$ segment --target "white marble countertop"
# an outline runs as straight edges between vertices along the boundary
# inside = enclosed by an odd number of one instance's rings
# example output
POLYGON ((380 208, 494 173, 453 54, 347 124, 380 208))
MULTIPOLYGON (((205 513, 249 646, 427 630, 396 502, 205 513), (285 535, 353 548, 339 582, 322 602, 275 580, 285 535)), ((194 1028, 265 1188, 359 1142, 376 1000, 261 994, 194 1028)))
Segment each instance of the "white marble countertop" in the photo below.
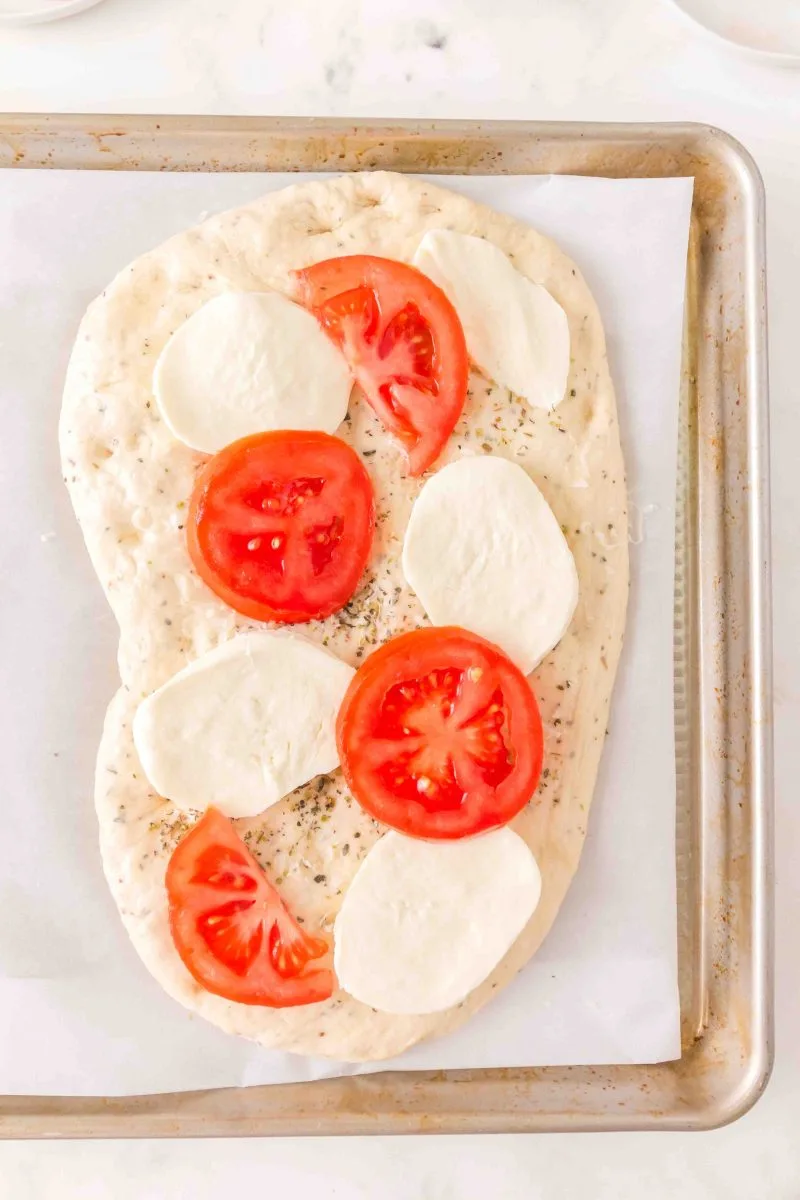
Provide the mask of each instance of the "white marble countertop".
POLYGON ((242 1194, 252 1184, 298 1200, 314 1197, 451 1200, 476 1198, 630 1200, 681 1196, 683 1200, 796 1200, 800 1193, 800 955, 796 951, 800 914, 800 807, 793 796, 800 765, 800 640, 795 626, 800 603, 796 446, 800 425, 795 363, 800 195, 800 72, 754 61, 695 30, 664 0, 209 0, 107 0, 98 8, 59 24, 0 32, 0 110, 220 113, 655 120, 697 119, 725 127, 753 151, 767 183, 771 331, 778 831, 778 1058, 773 1080, 762 1102, 733 1128, 705 1135, 582 1135, 559 1137, 442 1138, 188 1142, 0 1144, 0 1196, 15 1200, 209 1198, 242 1194))

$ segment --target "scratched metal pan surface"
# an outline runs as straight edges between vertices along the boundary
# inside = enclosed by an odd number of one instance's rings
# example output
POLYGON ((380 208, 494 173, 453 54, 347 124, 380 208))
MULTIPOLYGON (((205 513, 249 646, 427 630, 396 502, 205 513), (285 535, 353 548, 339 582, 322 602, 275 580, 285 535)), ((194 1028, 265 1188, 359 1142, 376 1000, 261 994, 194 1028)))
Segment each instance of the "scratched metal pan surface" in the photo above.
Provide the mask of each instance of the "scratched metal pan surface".
POLYGON ((767 367, 763 184, 748 152, 722 131, 699 125, 627 125, 293 120, 15 115, 0 118, 0 167, 13 168, 209 171, 390 169, 411 172, 503 174, 562 173, 628 177, 694 176, 695 186, 689 261, 681 414, 675 609, 675 674, 680 970, 683 1052, 678 1062, 653 1066, 579 1067, 380 1074, 287 1085, 127 1098, 0 1097, 0 1135, 8 1137, 118 1137, 679 1129, 706 1129, 731 1121, 748 1109, 766 1085, 772 1064, 772 787, 767 367))

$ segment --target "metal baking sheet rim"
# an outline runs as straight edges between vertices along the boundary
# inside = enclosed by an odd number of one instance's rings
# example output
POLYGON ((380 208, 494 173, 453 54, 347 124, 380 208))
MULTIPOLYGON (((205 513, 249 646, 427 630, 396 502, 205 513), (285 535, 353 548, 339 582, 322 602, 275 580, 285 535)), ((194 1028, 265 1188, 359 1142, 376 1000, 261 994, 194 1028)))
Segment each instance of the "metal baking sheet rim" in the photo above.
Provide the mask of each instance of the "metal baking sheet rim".
POLYGON ((430 122, 184 117, 19 115, 0 116, 0 167, 27 169, 206 170, 350 170, 379 168, 443 173, 568 173, 635 177, 693 175, 695 187, 688 279, 682 405, 682 455, 678 540, 686 617, 676 629, 685 746, 678 793, 682 1058, 672 1064, 382 1074, 264 1087, 126 1098, 0 1097, 0 1137, 144 1137, 451 1132, 712 1129, 743 1116, 765 1089, 773 1062, 772 759, 771 644, 764 186, 757 168, 745 149, 725 132, 704 125, 621 125, 509 122, 430 122))

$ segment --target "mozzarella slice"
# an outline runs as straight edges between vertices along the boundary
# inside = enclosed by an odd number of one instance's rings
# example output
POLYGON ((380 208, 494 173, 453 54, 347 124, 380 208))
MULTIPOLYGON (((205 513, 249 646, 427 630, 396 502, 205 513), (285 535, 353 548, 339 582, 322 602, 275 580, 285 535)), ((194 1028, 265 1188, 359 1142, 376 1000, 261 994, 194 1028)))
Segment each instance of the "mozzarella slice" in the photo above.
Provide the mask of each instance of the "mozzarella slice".
POLYGON ((523 839, 506 827, 478 837, 450 842, 428 842, 389 832, 369 852, 346 893, 334 927, 334 966, 340 985, 356 999, 380 1011, 396 1014, 423 1014, 443 1011, 459 1003, 495 969, 534 913, 541 894, 541 876, 534 857, 523 839))
POLYGON ((578 577, 573 557, 558 522, 541 493, 522 467, 497 456, 465 457, 445 467, 425 483, 413 507, 405 537, 402 561, 405 576, 434 625, 460 625, 499 645, 527 675, 558 642, 571 622, 578 598, 578 577))
POLYGON ((335 739, 335 718, 354 671, 351 667, 299 637, 265 631, 236 636, 191 664, 142 702, 134 717, 133 736, 143 769, 155 790, 179 805, 201 810, 213 805, 232 818, 257 814, 315 776, 335 769, 339 762, 335 739))
POLYGON ((567 315, 547 290, 520 273, 500 249, 483 238, 435 229, 425 234, 414 256, 414 264, 443 290, 457 311, 463 327, 470 356, 482 372, 497 383, 526 399, 531 406, 552 409, 564 399, 570 366, 570 341, 567 315))
POLYGON ((180 326, 167 343, 156 365, 153 384, 159 410, 174 436, 196 450, 212 454, 241 437, 276 429, 335 431, 346 415, 353 380, 344 359, 307 311, 278 293, 228 292, 215 297, 180 326))

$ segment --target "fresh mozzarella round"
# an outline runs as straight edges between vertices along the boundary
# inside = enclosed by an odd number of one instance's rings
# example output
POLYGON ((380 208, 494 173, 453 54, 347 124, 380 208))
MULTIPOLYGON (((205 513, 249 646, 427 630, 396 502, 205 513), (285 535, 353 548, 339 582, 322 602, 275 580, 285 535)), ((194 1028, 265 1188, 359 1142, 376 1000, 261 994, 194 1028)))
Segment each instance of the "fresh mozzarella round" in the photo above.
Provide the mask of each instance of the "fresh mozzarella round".
POLYGON ((190 664, 139 705, 133 724, 134 741, 145 773, 156 791, 179 805, 201 810, 213 805, 232 818, 256 815, 308 780, 338 767, 334 721, 354 669, 301 638, 267 631, 239 635, 190 664))
POLYGON ((526 399, 531 406, 552 409, 564 398, 570 366, 570 341, 567 315, 547 290, 520 273, 499 248, 486 239, 444 230, 426 232, 414 257, 414 264, 440 286, 455 307, 463 327, 470 356, 482 372, 497 383, 526 399))
POLYGON ((493 971, 522 931, 538 905, 542 882, 536 861, 524 840, 507 827, 478 837, 450 842, 427 842, 389 831, 369 852, 346 893, 334 927, 334 967, 341 987, 356 999, 380 1011, 396 1014, 424 1014, 443 1011, 459 1003, 493 971))
POLYGON ((213 298, 180 326, 167 343, 158 360, 154 374, 154 391, 160 412, 175 437, 196 450, 212 454, 239 438, 276 429, 335 431, 346 415, 352 382, 345 360, 308 312, 279 293, 229 292, 213 298))
POLYGON ((562 531, 546 500, 522 467, 498 456, 465 457, 443 468, 425 484, 414 505, 405 536, 402 561, 405 576, 434 625, 459 625, 499 645, 527 675, 558 642, 571 622, 578 598, 578 578, 574 560, 562 531))

